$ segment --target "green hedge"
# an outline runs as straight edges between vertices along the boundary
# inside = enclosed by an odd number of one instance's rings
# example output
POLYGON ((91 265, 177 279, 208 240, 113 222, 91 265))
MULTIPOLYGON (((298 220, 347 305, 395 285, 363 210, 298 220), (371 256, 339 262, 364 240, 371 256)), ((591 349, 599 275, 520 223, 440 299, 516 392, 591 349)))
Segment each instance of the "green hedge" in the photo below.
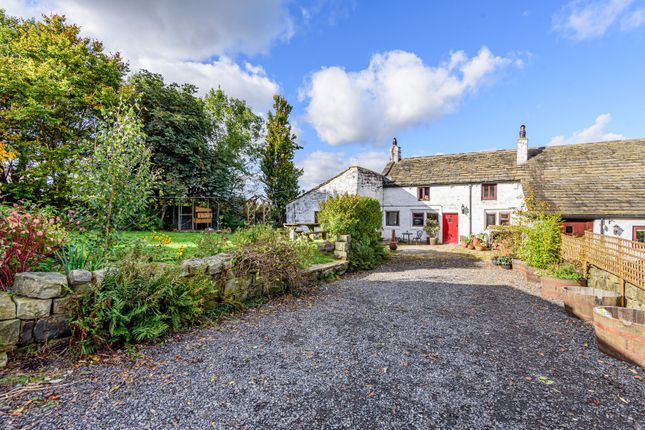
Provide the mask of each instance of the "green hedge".
POLYGON ((379 201, 373 198, 361 196, 343 194, 332 197, 321 203, 318 219, 323 229, 333 234, 351 234, 351 242, 348 257, 349 267, 353 270, 362 270, 371 268, 383 261, 385 254, 380 232, 381 224, 381 209, 379 201))

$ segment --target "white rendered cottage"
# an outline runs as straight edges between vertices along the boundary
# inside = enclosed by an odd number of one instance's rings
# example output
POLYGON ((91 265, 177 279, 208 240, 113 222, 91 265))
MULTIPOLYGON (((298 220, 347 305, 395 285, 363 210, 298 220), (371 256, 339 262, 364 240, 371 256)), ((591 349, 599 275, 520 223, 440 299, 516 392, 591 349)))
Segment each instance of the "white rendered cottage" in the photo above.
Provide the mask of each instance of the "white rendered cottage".
POLYGON ((547 202, 565 218, 565 232, 572 234, 581 234, 586 230, 645 242, 645 139, 628 140, 535 148, 529 148, 524 126, 522 126, 516 150, 508 150, 402 158, 395 138, 391 150, 391 158, 381 174, 359 167, 351 167, 304 194, 287 206, 287 223, 316 223, 319 202, 334 194, 345 193, 364 195, 377 198, 381 204, 383 212, 382 237, 390 239, 393 229, 398 237, 408 232, 415 238, 428 217, 437 217, 440 225, 439 239, 440 243, 457 243, 461 236, 483 232, 491 225, 512 223, 514 211, 522 207, 525 195, 532 192, 538 200, 547 202))

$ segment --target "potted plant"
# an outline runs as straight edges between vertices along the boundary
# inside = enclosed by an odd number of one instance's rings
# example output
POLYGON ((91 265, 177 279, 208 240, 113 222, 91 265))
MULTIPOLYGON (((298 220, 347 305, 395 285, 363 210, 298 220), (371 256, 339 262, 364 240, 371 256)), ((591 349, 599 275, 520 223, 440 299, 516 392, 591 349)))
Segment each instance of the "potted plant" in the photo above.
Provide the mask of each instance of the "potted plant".
POLYGON ((478 235, 473 235, 471 239, 472 240, 472 244, 475 248, 480 243, 480 239, 478 235))
POLYGON ((470 234, 466 236, 465 237, 464 242, 464 246, 470 249, 474 249, 474 243, 473 245, 474 236, 470 234))
POLYGON ((427 218, 425 223, 424 230, 427 235, 428 244, 433 245, 437 245, 437 237, 439 230, 439 224, 437 219, 432 217, 427 218))
POLYGON ((392 230, 392 235, 391 240, 389 244, 389 249, 393 251, 394 251, 398 248, 397 241, 396 237, 395 230, 392 230))
POLYGON ((509 271, 512 267, 512 257, 510 256, 501 256, 497 257, 497 265, 509 271))
POLYGON ((473 238, 473 242, 474 248, 478 251, 482 251, 487 249, 487 239, 485 234, 484 233, 480 233, 473 238))

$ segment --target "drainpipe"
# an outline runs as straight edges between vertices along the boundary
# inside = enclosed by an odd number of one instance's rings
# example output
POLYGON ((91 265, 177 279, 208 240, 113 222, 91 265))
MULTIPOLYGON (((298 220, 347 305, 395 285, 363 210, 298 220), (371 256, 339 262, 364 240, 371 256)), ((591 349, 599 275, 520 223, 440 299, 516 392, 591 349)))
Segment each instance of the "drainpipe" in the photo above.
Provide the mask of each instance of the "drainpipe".
POLYGON ((473 184, 469 184, 469 205, 468 209, 469 221, 469 235, 472 235, 472 188, 473 184))

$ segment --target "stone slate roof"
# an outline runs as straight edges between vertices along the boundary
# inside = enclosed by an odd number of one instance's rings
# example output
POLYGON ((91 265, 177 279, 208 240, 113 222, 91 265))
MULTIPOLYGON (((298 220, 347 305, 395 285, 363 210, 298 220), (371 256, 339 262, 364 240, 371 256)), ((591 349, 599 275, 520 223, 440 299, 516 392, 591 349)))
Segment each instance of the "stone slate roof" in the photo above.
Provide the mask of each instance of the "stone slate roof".
POLYGON ((406 158, 397 163, 389 163, 384 170, 385 186, 411 186, 492 182, 521 181, 526 194, 532 193, 540 200, 550 203, 553 209, 568 217, 645 217, 645 139, 628 140, 533 148, 529 148, 529 161, 523 166, 516 166, 516 150, 508 150, 406 158))

